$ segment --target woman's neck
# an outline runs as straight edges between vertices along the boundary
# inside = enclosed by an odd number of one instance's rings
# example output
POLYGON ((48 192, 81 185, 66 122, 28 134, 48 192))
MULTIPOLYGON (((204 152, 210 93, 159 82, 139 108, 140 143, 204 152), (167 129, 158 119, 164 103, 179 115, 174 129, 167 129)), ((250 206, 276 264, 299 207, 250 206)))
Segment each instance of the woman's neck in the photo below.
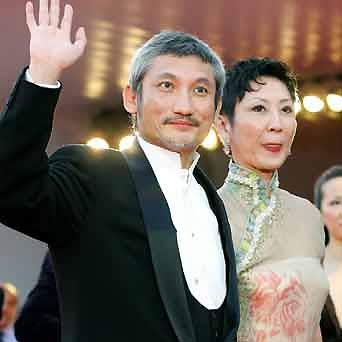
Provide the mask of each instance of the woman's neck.
POLYGON ((330 240, 326 248, 326 252, 332 257, 337 258, 342 262, 342 241, 337 240, 332 237, 330 237, 330 240))
POLYGON ((237 164, 241 167, 255 173, 256 174, 261 178, 262 178, 266 185, 268 185, 271 181, 276 170, 261 170, 254 168, 253 167, 244 165, 244 163, 241 163, 237 160, 232 159, 233 162, 237 164))
POLYGON ((254 180, 258 182, 259 186, 260 188, 260 186, 266 190, 269 195, 272 190, 272 186, 273 188, 276 183, 276 187, 279 185, 278 180, 278 174, 276 170, 272 171, 264 172, 245 165, 243 163, 239 163, 239 162, 232 159, 229 165, 230 167, 234 167, 235 164, 234 172, 235 171, 234 173, 238 172, 241 176, 245 177, 249 177, 250 174, 254 174, 257 178, 253 177, 254 180))

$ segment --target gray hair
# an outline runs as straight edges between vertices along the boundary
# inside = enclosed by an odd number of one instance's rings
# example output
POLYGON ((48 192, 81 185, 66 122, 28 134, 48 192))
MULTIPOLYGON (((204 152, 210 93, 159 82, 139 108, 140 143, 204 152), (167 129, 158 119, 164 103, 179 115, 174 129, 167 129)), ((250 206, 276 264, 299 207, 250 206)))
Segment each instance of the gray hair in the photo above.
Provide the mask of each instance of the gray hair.
POLYGON ((155 58, 162 55, 172 55, 178 57, 193 56, 197 56, 205 63, 212 65, 216 85, 215 102, 216 107, 223 93, 223 89, 225 82, 225 72, 223 63, 216 53, 204 42, 198 38, 187 33, 174 31, 163 31, 153 36, 138 49, 133 57, 129 74, 129 84, 139 97, 141 96, 142 88, 142 82, 145 75, 151 66, 155 58))

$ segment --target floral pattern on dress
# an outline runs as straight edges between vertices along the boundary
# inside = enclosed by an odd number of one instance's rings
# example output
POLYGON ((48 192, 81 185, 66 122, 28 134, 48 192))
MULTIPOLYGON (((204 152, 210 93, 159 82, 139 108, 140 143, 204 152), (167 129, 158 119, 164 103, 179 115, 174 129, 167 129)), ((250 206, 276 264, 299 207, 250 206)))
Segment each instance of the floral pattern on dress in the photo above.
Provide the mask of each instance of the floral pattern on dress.
POLYGON ((249 310, 251 318, 254 323, 254 334, 256 342, 266 342, 270 338, 278 335, 287 337, 287 341, 296 342, 301 341, 305 328, 305 312, 307 305, 307 294, 304 287, 295 275, 285 277, 281 276, 274 272, 263 272, 254 276, 253 279, 255 286, 254 290, 250 294, 250 301, 249 310))

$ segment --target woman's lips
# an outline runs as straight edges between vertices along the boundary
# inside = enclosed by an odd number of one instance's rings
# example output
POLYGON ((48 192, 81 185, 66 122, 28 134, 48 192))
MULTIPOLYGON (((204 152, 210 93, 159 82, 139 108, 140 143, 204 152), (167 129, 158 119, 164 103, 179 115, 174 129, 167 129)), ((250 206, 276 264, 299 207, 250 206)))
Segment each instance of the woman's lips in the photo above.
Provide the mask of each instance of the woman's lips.
POLYGON ((264 148, 270 152, 274 153, 278 153, 280 152, 282 148, 282 144, 263 144, 264 148))

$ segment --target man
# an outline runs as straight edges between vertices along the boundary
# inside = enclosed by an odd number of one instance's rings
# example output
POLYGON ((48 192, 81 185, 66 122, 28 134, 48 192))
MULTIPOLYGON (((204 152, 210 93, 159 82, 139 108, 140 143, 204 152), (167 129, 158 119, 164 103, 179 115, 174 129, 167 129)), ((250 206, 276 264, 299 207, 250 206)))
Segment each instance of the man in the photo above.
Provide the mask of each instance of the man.
MULTIPOLYGON (((18 342, 43 342, 47 341, 52 342, 60 342, 61 339, 60 334, 61 329, 59 308, 57 291, 55 277, 51 257, 49 253, 47 253, 42 264, 40 274, 37 283, 28 296, 15 323, 14 330, 18 342)), ((94 289, 94 295, 100 293, 101 287, 94 289)), ((102 300, 100 295, 98 300, 102 300)))
POLYGON ((48 243, 52 254, 61 301, 62 342, 113 341, 185 342, 234 341, 239 319, 238 299, 234 258, 230 230, 223 205, 219 199, 213 186, 196 164, 198 157, 195 150, 207 134, 216 114, 220 109, 222 88, 224 84, 224 69, 220 60, 205 43, 187 34, 176 32, 163 32, 151 38, 135 55, 131 68, 129 84, 123 91, 124 106, 136 121, 137 140, 134 147, 123 154, 110 149, 98 153, 82 145, 65 146, 48 159, 44 151, 50 135, 53 112, 60 90, 43 87, 56 85, 62 71, 74 63, 82 54, 86 41, 84 30, 78 29, 74 44, 70 40, 72 9, 67 5, 59 27, 59 5, 57 0, 52 0, 49 9, 47 0, 40 0, 39 23, 35 21, 32 3, 27 4, 27 22, 31 33, 30 66, 25 76, 30 82, 20 79, 14 89, 0 123, 0 160, 1 164, 0 205, 0 218, 8 225, 24 233, 48 243), (104 299, 100 300, 95 290, 100 287, 104 299))

